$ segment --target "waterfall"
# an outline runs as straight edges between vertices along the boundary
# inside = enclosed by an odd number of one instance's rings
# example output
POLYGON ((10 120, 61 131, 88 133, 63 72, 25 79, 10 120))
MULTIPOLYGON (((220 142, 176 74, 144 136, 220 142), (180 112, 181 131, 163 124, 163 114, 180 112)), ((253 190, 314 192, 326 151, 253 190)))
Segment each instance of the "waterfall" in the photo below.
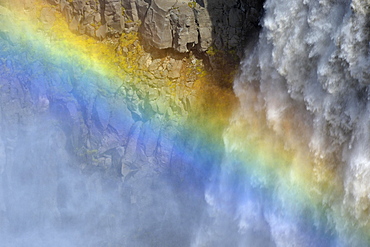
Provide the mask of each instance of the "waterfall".
MULTIPOLYGON (((209 116, 191 116, 202 120, 188 123, 185 120, 194 104, 192 95, 206 93, 189 87, 189 98, 178 84, 162 85, 160 80, 144 77, 134 69, 122 70, 112 57, 88 55, 92 40, 70 35, 64 36, 66 32, 61 24, 58 35, 44 34, 27 19, 16 17, 27 12, 36 14, 30 7, 14 13, 0 6, 0 19, 4 24, 0 28, 0 246, 100 246, 213 246, 301 247, 312 246, 339 247, 370 246, 370 94, 369 90, 370 74, 370 0, 265 0, 260 34, 248 44, 234 83, 234 92, 238 100, 229 120, 208 102, 209 116), (214 120, 228 123, 225 129, 212 126, 214 120)), ((217 103, 226 105, 225 98, 219 97, 217 103)), ((95 49, 104 49, 103 42, 99 42, 95 49)), ((201 6, 207 1, 195 1, 201 6)))
MULTIPOLYGON (((267 0, 264 5, 265 13, 261 24, 263 28, 256 43, 247 48, 245 57, 241 64, 241 74, 235 79, 234 90, 241 104, 235 113, 224 136, 228 156, 225 162, 229 162, 237 157, 247 163, 246 174, 249 180, 243 180, 242 191, 234 217, 239 221, 239 231, 262 232, 270 235, 271 242, 277 246, 365 246, 369 230, 370 182, 370 137, 369 133, 370 113, 369 95, 370 67, 369 29, 370 13, 368 1, 324 0, 317 1, 303 0, 284 1, 280 0, 267 0), (252 192, 259 196, 251 196, 252 192)), ((232 164, 220 174, 239 169, 240 164, 232 164)), ((229 181, 221 180, 217 186, 222 187, 230 186, 229 181)))

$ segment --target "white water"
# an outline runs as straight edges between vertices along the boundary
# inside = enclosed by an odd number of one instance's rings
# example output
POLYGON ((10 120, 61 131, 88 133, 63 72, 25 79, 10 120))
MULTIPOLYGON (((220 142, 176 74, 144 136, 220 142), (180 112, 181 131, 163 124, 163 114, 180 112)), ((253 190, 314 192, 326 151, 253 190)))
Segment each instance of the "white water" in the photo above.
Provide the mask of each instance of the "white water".
MULTIPOLYGON (((275 135, 285 140, 286 149, 300 149, 302 154, 309 153, 317 160, 322 161, 338 176, 336 182, 339 191, 343 188, 342 197, 332 199, 330 194, 322 196, 322 205, 326 205, 333 214, 328 216, 329 222, 334 224, 332 228, 339 236, 332 239, 324 244, 308 237, 306 232, 302 231, 297 223, 282 215, 268 213, 272 210, 265 210, 262 220, 266 221, 275 246, 364 246, 363 242, 347 231, 347 225, 334 215, 350 215, 358 225, 366 225, 370 217, 367 210, 370 205, 370 96, 369 88, 370 78, 370 33, 369 29, 370 17, 370 2, 358 0, 351 1, 341 0, 266 0, 265 5, 265 15, 262 21, 263 29, 259 36, 258 45, 247 49, 245 57, 241 65, 241 75, 235 80, 234 89, 240 101, 240 109, 234 116, 230 128, 234 127, 240 122, 259 116, 264 116, 269 127, 273 130, 275 135), (285 125, 290 122, 290 133, 286 132, 285 125)), ((234 144, 227 148, 243 150, 243 144, 233 143, 225 132, 225 142, 234 144)), ((255 211, 251 211, 248 216, 253 219, 255 211)), ((262 207, 256 200, 254 208, 262 207)), ((328 176, 324 173, 319 176, 328 176)))
MULTIPOLYGON (((73 159, 61 147, 65 146, 66 137, 62 130, 51 121, 24 129, 15 144, 9 133, 1 133, 0 155, 7 164, 0 163, 1 186, 0 203, 1 246, 105 246, 109 243, 113 246, 186 246, 195 246, 366 246, 360 239, 337 236, 346 231, 337 219, 333 219, 334 229, 325 229, 325 225, 312 230, 300 214, 294 214, 295 209, 284 207, 284 200, 278 197, 286 192, 279 188, 270 194, 257 184, 262 182, 236 177, 239 164, 230 163, 226 157, 222 169, 211 178, 205 194, 206 207, 196 201, 189 200, 189 205, 181 205, 186 199, 181 200, 172 187, 161 181, 149 181, 146 174, 136 176, 135 187, 125 187, 120 180, 108 183, 103 175, 83 176, 66 165, 73 159), (322 227, 329 232, 320 234, 322 227)), ((332 211, 352 214, 358 224, 367 222, 370 186, 369 123, 369 48, 369 32, 364 26, 369 22, 367 1, 266 1, 263 28, 257 46, 246 50, 246 57, 242 64, 240 77, 235 81, 235 91, 241 102, 241 108, 234 116, 230 128, 249 117, 265 115, 269 126, 277 136, 286 137, 284 122, 287 118, 293 125, 293 140, 286 138, 287 149, 297 144, 305 151, 310 150, 317 158, 324 160, 338 172, 344 193, 333 205, 329 195, 325 196, 332 211)), ((242 148, 225 133, 225 142, 229 150, 242 148)))

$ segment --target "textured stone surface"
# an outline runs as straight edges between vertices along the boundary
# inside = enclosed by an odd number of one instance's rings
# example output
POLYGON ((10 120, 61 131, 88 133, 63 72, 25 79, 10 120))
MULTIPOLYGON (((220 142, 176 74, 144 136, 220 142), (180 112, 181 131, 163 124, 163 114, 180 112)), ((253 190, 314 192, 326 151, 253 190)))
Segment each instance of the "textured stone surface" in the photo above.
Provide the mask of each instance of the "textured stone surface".
POLYGON ((62 12, 66 17, 72 30, 79 33, 84 33, 102 39, 124 32, 140 31, 144 42, 158 49, 166 49, 170 48, 182 53, 188 52, 193 49, 203 52, 208 50, 212 45, 221 50, 236 50, 241 51, 249 33, 257 29, 259 20, 262 13, 262 0, 249 1, 245 0, 208 0, 196 1, 186 0, 182 1, 174 0, 107 0, 103 1, 81 0, 48 0, 54 4, 58 4, 62 12))
MULTIPOLYGON (((193 53, 181 54, 170 51, 149 50, 132 64, 135 69, 122 67, 122 77, 104 76, 92 66, 88 68, 67 51, 60 60, 48 52, 50 47, 58 41, 51 39, 37 45, 20 38, 8 22, 0 28, 0 47, 2 52, 0 62, 0 223, 0 237, 5 246, 42 246, 50 242, 50 247, 57 242, 61 246, 191 246, 195 228, 204 220, 211 222, 206 213, 205 184, 209 177, 203 168, 220 162, 222 157, 204 152, 210 143, 202 131, 205 126, 196 131, 188 114, 200 105, 198 101, 201 95, 194 92, 199 67, 193 53)), ((62 1, 55 8, 62 8, 75 33, 80 33, 87 30, 95 35, 97 30, 104 25, 107 37, 115 33, 106 16, 83 10, 97 8, 102 1, 79 2, 62 1), (102 22, 107 21, 98 27, 95 23, 102 22)), ((140 50, 139 41, 135 39, 130 42, 123 42, 113 49, 129 60, 135 60, 135 49, 140 50)), ((53 21, 53 12, 48 7, 38 19, 46 26, 53 21)), ((146 2, 130 1, 137 7, 132 17, 143 18, 146 2)), ((67 36, 77 38, 81 43, 87 37, 81 37, 65 32, 67 36)), ((137 28, 136 22, 127 22, 125 28, 137 28)), ((116 8, 115 3, 109 7, 106 3, 105 9, 116 8)), ((104 47, 98 45, 98 51, 105 52, 104 47)), ((1 11, 0 20, 6 19, 1 11)), ((97 41, 97 45, 109 43, 97 41)), ((180 38, 189 41, 186 35, 180 38)), ((48 36, 47 32, 39 34, 48 36)), ((35 34, 34 39, 41 38, 35 34)))
MULTIPOLYGON (((36 57, 31 48, 25 50, 24 59, 20 61, 18 57, 13 58, 11 54, 4 53, 4 59, 0 60, 0 114, 0 126, 2 131, 6 136, 0 142, 0 157, 7 155, 2 147, 12 148, 18 140, 23 137, 19 133, 41 115, 52 115, 64 134, 66 149, 75 159, 74 164, 82 170, 88 170, 97 167, 113 173, 118 177, 127 175, 127 167, 131 170, 135 170, 143 164, 159 164, 164 167, 170 166, 171 158, 172 142, 178 137, 180 128, 179 123, 184 123, 191 108, 191 89, 186 90, 182 87, 174 91, 175 84, 169 85, 167 77, 148 79, 157 72, 161 74, 168 73, 168 78, 178 79, 184 62, 180 59, 175 59, 167 56, 157 57, 148 53, 145 57, 141 57, 143 70, 148 70, 147 74, 136 78, 128 76, 127 81, 120 85, 106 80, 105 85, 118 85, 110 90, 100 83, 104 79, 97 74, 85 71, 79 64, 62 65, 50 62, 49 67, 55 73, 48 73, 45 67, 47 62, 41 57, 36 57), (175 118, 178 122, 168 121, 168 116, 175 118), (89 84, 78 83, 89 80, 89 84), (23 72, 27 70, 27 77, 23 72)), ((22 44, 17 40, 11 41, 9 34, 5 33, 0 38, 0 43, 4 49, 23 49, 22 44)), ((47 23, 54 20, 53 10, 44 7, 39 18, 47 23)), ((73 2, 75 10, 79 11, 87 5, 77 1, 73 2)), ((6 165, 0 162, 0 172, 5 169, 6 165)))
MULTIPOLYGON (((36 232, 37 237, 32 240, 32 246, 41 246, 51 239, 55 240, 60 229, 72 229, 79 234, 79 238, 69 237, 68 232, 60 241, 60 246, 152 246, 153 241, 157 243, 166 243, 170 246, 181 239, 182 246, 189 246, 191 227, 200 219, 201 211, 193 212, 193 204, 197 207, 205 203, 202 196, 180 193, 177 186, 186 186, 184 180, 178 181, 177 165, 173 164, 172 143, 179 134, 177 123, 168 122, 165 115, 177 102, 168 100, 170 92, 163 85, 165 80, 154 79, 153 85, 145 82, 134 83, 138 78, 127 77, 127 82, 114 83, 91 70, 84 70, 79 63, 55 61, 30 44, 26 45, 21 39, 11 38, 11 30, 2 29, 0 40, 2 55, 0 62, 0 182, 0 236, 5 246, 20 246, 31 241, 28 237, 16 238, 21 244, 14 243, 14 229, 23 236, 36 232), (97 238, 91 239, 91 233, 96 233, 97 238), (22 50, 22 56, 13 55, 22 50), (177 181, 168 185, 167 180, 177 181), (110 89, 105 85, 116 85, 110 89), (48 227, 48 234, 43 234, 48 227), (182 221, 181 227, 176 223, 182 221)), ((177 61, 167 59, 153 65, 157 70, 166 63, 179 66, 177 61)), ((181 174, 194 174, 192 166, 184 164, 181 168, 181 174)), ((0 20, 6 19, 5 12, 0 6, 0 20)), ((157 59, 147 58, 151 63, 157 59)))

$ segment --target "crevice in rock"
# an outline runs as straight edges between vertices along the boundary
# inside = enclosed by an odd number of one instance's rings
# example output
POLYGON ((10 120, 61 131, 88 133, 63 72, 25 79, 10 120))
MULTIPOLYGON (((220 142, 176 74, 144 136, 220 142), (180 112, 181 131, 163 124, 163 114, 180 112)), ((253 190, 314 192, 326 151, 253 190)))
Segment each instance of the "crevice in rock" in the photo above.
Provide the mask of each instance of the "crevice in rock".
POLYGON ((100 6, 100 10, 101 24, 104 25, 106 24, 105 11, 105 9, 106 5, 105 0, 99 0, 100 6))

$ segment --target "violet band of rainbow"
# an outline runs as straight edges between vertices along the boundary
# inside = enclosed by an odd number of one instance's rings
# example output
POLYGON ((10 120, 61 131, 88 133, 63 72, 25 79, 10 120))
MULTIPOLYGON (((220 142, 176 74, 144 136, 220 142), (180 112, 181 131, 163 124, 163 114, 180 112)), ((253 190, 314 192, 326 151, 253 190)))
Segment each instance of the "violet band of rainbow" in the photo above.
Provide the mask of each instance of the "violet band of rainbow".
MULTIPOLYGON (((188 122, 177 113, 161 118, 147 113, 145 120, 155 123, 139 141, 144 143, 156 138, 159 132, 154 129, 165 129, 168 122, 177 122, 184 124, 179 135, 184 141, 162 138, 162 146, 170 149, 178 164, 196 168, 202 178, 203 184, 192 184, 192 176, 186 175, 183 189, 196 190, 200 193, 206 188, 206 195, 213 198, 216 203, 212 205, 232 215, 237 211, 232 205, 244 205, 250 202, 267 218, 275 217, 279 224, 293 225, 302 238, 311 239, 315 246, 345 246, 352 241, 350 238, 362 239, 363 243, 369 243, 369 225, 359 226, 349 213, 347 215, 336 200, 340 199, 342 185, 336 174, 325 164, 318 163, 304 150, 285 149, 283 141, 273 135, 273 131, 266 131, 266 123, 261 123, 260 119, 247 119, 243 122, 230 120, 230 126, 224 130, 224 139, 210 138, 213 131, 215 136, 221 135, 220 130, 209 129, 209 126, 188 122), (200 146, 209 148, 200 150, 195 150, 200 146), (276 211, 283 212, 276 217, 276 211), (192 141, 202 143, 196 145, 192 141)), ((132 102, 128 96, 114 108, 99 95, 113 95, 122 87, 127 91, 140 89, 141 78, 134 71, 124 70, 112 59, 112 48, 102 43, 98 43, 91 39, 69 33, 66 25, 60 24, 51 29, 53 38, 38 31, 40 27, 20 12, 7 10, 0 7, 1 19, 3 24, 0 28, 0 57, 1 79, 5 82, 19 82, 31 88, 35 103, 44 97, 48 97, 54 100, 70 98, 69 110, 72 116, 80 111, 75 105, 80 105, 87 111, 93 111, 93 105, 87 105, 91 98, 100 98, 99 120, 103 126, 114 124, 120 135, 125 136, 138 124, 132 121, 133 117, 128 109, 132 102), (109 123, 113 113, 115 117, 115 123, 109 123)), ((175 101, 179 101, 174 90, 171 94, 175 101)), ((215 111, 215 119, 219 117, 215 111)))

